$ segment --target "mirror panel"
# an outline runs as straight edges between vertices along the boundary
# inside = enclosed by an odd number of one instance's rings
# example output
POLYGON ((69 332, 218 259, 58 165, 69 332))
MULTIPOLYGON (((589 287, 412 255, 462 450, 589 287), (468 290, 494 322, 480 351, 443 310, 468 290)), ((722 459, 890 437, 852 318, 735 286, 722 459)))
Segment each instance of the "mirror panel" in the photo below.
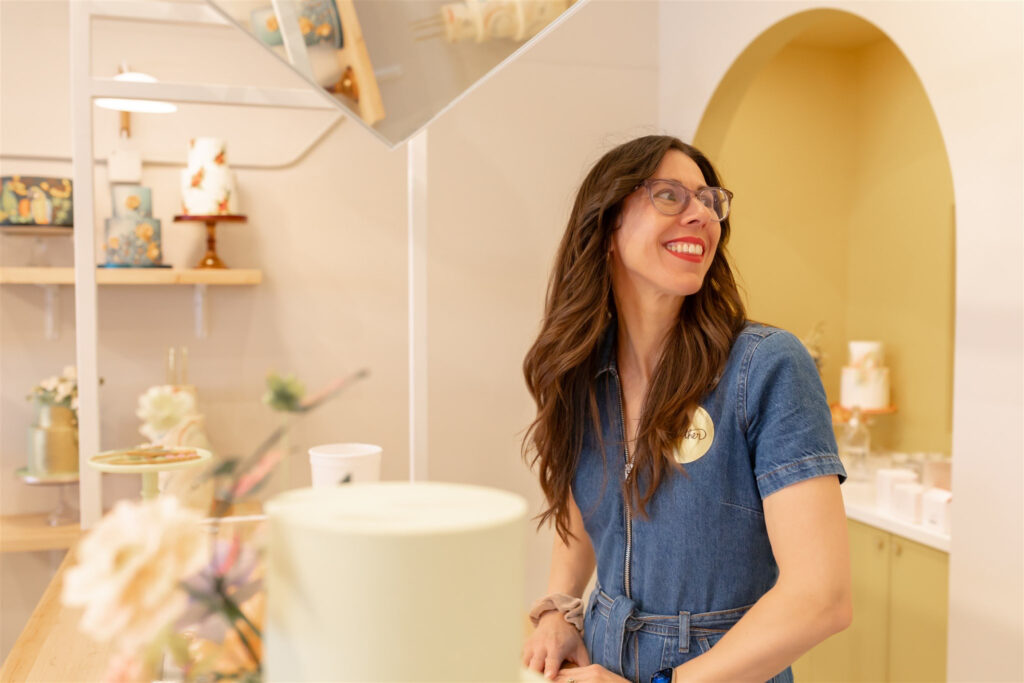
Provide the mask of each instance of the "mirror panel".
POLYGON ((529 45, 587 0, 208 0, 217 10, 312 83, 329 93, 342 109, 367 126, 393 148, 405 141, 498 67, 529 45))

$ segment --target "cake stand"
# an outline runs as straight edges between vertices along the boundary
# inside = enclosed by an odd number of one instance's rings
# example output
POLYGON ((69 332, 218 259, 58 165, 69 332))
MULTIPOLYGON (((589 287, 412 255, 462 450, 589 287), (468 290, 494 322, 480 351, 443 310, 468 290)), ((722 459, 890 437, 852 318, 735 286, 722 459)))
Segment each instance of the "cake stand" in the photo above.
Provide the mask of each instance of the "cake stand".
MULTIPOLYGON (((847 423, 852 415, 853 410, 837 403, 830 405, 832 420, 834 426, 842 425, 847 423)), ((873 409, 861 409, 861 415, 865 418, 865 422, 869 427, 873 422, 869 418, 880 416, 895 414, 897 411, 897 406, 891 405, 885 408, 873 409)))
POLYGON ((26 484, 34 486, 58 486, 58 498, 56 508, 48 515, 47 524, 54 527, 75 522, 77 516, 74 509, 65 499, 65 486, 78 483, 79 477, 77 472, 58 474, 50 474, 30 473, 27 467, 23 467, 16 470, 15 474, 26 484))
POLYGON ((209 450, 195 448, 167 448, 162 450, 169 452, 193 452, 197 454, 198 458, 183 461, 122 464, 116 464, 105 462, 96 462, 97 458, 135 452, 142 450, 137 448, 109 451, 100 453, 90 458, 89 465, 100 472, 123 474, 142 474, 141 496, 143 500, 155 498, 159 494, 158 481, 159 472, 186 469, 198 466, 207 462, 213 456, 209 450))
POLYGON ((218 222, 244 222, 248 219, 246 215, 224 214, 222 215, 175 215, 173 219, 176 222, 205 222, 207 232, 207 251, 195 268, 199 269, 223 269, 227 268, 216 252, 216 226, 218 222))

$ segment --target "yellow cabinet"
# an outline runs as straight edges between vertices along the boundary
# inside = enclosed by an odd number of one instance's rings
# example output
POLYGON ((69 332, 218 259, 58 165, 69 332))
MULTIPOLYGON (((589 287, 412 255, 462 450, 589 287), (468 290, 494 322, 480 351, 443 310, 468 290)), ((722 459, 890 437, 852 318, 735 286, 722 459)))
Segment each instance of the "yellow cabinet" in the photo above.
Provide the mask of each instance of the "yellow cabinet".
POLYGON ((853 623, 848 629, 825 641, 794 664, 794 674, 798 681, 838 681, 861 682, 900 681, 945 681, 948 598, 948 554, 849 519, 848 525, 851 554, 853 605, 853 623))
POLYGON ((946 681, 946 655, 948 612, 948 555, 940 551, 893 535, 891 545, 888 680, 893 681, 946 681))

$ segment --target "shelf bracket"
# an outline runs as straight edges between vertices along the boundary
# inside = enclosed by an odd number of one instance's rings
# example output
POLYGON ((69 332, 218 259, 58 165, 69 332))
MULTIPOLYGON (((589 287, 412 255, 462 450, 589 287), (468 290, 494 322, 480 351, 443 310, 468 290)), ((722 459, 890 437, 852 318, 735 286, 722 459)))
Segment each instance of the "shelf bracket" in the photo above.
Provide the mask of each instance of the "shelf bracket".
POLYGON ((195 285, 193 297, 193 303, 195 324, 194 326, 196 339, 207 339, 208 332, 207 285, 200 283, 195 285))
POLYGON ((44 284, 39 286, 43 289, 44 297, 44 338, 51 341, 59 339, 59 308, 58 285, 54 284, 44 284))

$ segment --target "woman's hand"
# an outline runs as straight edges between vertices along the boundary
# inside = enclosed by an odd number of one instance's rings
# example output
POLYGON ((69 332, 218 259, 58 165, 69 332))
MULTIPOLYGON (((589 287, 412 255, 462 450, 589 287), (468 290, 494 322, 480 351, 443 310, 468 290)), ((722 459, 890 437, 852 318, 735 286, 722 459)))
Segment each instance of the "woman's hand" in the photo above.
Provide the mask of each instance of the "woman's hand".
POLYGON ((589 657, 579 631, 571 624, 567 622, 559 611, 553 610, 542 615, 535 630, 526 642, 523 651, 523 665, 531 670, 541 673, 548 678, 554 680, 563 662, 568 661, 577 666, 590 665, 589 657))
POLYGON ((566 668, 561 670, 555 680, 558 683, 630 683, 627 679, 621 677, 611 672, 598 664, 574 668, 566 668))

